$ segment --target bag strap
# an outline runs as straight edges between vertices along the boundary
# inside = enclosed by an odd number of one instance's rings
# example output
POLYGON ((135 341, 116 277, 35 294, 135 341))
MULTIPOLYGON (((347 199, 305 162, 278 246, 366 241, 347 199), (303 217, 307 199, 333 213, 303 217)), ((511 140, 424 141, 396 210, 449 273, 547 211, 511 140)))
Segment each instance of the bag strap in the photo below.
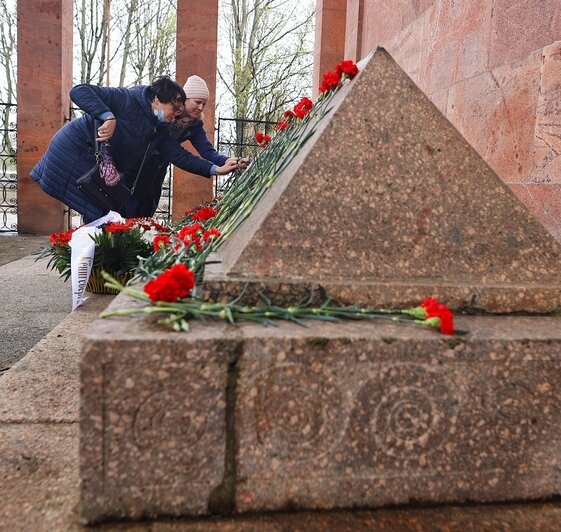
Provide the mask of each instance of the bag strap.
POLYGON ((144 165, 148 154, 152 145, 152 140, 151 140, 148 145, 144 154, 140 167, 138 171, 134 182, 130 190, 131 191, 131 195, 135 193, 134 192, 141 174, 144 165))
POLYGON ((99 144, 100 144, 97 140, 97 133, 99 121, 95 118, 93 120, 93 132, 94 150, 94 154, 97 162, 99 159, 100 147, 99 144))

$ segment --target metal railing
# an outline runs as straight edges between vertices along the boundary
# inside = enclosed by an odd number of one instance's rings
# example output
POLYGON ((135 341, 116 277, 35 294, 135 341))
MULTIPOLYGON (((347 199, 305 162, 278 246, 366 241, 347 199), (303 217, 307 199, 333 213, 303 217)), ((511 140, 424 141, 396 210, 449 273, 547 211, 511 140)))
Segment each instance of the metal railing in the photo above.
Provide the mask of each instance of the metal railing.
POLYGON ((12 232, 17 231, 17 104, 0 102, 0 132, 1 136, 0 145, 0 232, 12 232))
MULTIPOLYGON (((272 135, 277 122, 258 120, 253 120, 234 118, 225 118, 219 117, 216 129, 216 142, 217 150, 232 157, 249 157, 254 158, 263 148, 257 144, 255 138, 256 133, 260 132, 268 135, 272 135)), ((214 189, 215 195, 221 194, 231 186, 242 172, 235 172, 227 176, 219 176, 216 180, 214 189)))

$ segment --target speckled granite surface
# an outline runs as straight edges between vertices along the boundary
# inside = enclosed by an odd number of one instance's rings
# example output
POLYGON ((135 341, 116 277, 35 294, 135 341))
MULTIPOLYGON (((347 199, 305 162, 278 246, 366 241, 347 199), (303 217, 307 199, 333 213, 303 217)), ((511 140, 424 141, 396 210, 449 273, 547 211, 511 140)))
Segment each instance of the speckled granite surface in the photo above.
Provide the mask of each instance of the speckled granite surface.
MULTIPOLYGON (((333 97, 331 110, 317 126, 317 130, 261 200, 251 215, 218 251, 223 264, 217 280, 284 282, 316 282, 328 287, 345 284, 347 300, 359 299, 375 306, 387 300, 406 305, 417 286, 426 287, 447 301, 494 312, 529 311, 534 313, 561 307, 561 246, 549 234, 383 49, 378 50, 358 76, 333 97)), ((212 284, 212 271, 206 279, 212 284)))
MULTIPOLYGON (((307 328, 281 322, 278 327, 194 323, 191 333, 171 333, 143 318, 98 320, 88 335, 81 364, 82 397, 81 430, 82 519, 90 522, 108 518, 135 518, 302 509, 364 508, 410 502, 499 501, 542 498, 560 494, 561 429, 558 419, 561 396, 561 317, 459 317, 457 326, 470 332, 462 337, 443 337, 432 331, 389 322, 331 323, 309 322, 307 328)), ((112 306, 131 306, 131 301, 119 295, 112 306)))
MULTIPOLYGON (((81 520, 88 523, 109 519, 133 519, 315 509, 368 508, 412 502, 510 501, 551 497, 561 494, 561 425, 561 316, 485 316, 459 317, 457 326, 469 334, 450 338, 428 330, 386 322, 281 324, 277 327, 194 323, 190 333, 170 333, 147 318, 99 320, 88 334, 81 363, 81 520)), ((206 269, 205 298, 220 299, 239 295, 246 282, 246 302, 251 302, 264 290, 280 304, 297 304, 313 286, 320 304, 329 296, 338 303, 380 307, 415 305, 431 294, 454 307, 485 312, 546 313, 561 309, 561 248, 383 50, 378 51, 359 76, 337 94, 313 138, 289 165, 248 218, 218 252, 222 263, 206 269)), ((132 306, 136 303, 119 295, 112 308, 132 306)))

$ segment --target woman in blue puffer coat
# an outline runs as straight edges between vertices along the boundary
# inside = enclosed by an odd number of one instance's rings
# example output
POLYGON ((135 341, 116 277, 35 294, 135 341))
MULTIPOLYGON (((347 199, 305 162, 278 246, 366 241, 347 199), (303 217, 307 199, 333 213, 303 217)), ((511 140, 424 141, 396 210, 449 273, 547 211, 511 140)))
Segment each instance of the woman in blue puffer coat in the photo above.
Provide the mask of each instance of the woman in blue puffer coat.
MULTIPOLYGON (((236 161, 229 161, 219 166, 186 151, 169 133, 169 124, 183 109, 185 94, 181 86, 166 76, 160 76, 149 86, 137 86, 129 89, 102 87, 91 85, 78 85, 71 90, 70 97, 85 112, 83 116, 68 123, 55 134, 46 152, 31 172, 32 177, 44 191, 83 215, 85 224, 104 215, 106 210, 93 204, 76 186, 76 180, 95 165, 95 144, 94 120, 100 120, 101 124, 97 131, 97 141, 102 142, 110 141, 111 152, 117 169, 124 175, 125 183, 131 187, 149 143, 157 150, 163 160, 190 172, 207 177, 226 174, 237 168, 236 161)), ((144 201, 145 194, 152 193, 150 183, 144 182, 137 185, 134 196, 125 204, 121 214, 130 218, 143 215, 135 211, 139 200, 144 201)))

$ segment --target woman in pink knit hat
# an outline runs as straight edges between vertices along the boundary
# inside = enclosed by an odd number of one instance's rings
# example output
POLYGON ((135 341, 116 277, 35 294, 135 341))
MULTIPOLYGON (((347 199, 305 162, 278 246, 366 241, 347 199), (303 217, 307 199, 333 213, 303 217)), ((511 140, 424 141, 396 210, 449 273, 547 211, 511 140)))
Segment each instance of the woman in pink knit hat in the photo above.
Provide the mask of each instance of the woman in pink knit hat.
MULTIPOLYGON (((212 162, 211 175, 217 174, 219 168, 229 167, 229 171, 241 168, 246 168, 250 162, 250 158, 243 158, 237 159, 229 157, 216 151, 208 138, 204 129, 204 109, 209 100, 210 93, 206 82, 198 76, 193 75, 188 78, 184 86, 186 98, 182 112, 176 115, 176 119, 170 126, 170 136, 181 144, 188 139, 202 159, 212 162)), ((162 184, 166 176, 168 164, 156 153, 147 160, 141 174, 147 178, 143 181, 152 183, 152 190, 145 196, 146 200, 135 208, 135 216, 152 216, 156 210, 161 193, 162 184)))
POLYGON ((187 99, 184 103, 184 110, 182 114, 176 117, 176 120, 171 128, 173 137, 181 143, 188 139, 198 152, 201 157, 219 166, 232 162, 236 162, 239 168, 246 168, 250 162, 250 158, 243 158, 235 159, 219 153, 214 148, 208 139, 204 127, 204 109, 208 102, 210 97, 210 93, 206 83, 200 76, 192 75, 187 80, 184 86, 185 95, 187 99))

